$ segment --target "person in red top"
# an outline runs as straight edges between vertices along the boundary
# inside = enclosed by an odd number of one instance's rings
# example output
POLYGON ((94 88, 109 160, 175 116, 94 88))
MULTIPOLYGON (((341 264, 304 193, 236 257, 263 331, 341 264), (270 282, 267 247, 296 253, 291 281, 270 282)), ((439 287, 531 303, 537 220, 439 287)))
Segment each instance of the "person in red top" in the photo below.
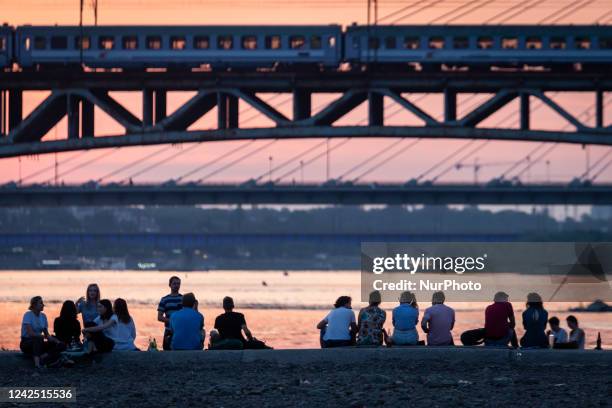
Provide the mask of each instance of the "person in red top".
POLYGON ((485 346, 500 347, 506 347, 510 342, 514 348, 518 347, 518 343, 514 329, 515 325, 514 311, 511 303, 508 301, 509 295, 504 292, 497 292, 494 297, 494 303, 488 306, 485 311, 485 346))

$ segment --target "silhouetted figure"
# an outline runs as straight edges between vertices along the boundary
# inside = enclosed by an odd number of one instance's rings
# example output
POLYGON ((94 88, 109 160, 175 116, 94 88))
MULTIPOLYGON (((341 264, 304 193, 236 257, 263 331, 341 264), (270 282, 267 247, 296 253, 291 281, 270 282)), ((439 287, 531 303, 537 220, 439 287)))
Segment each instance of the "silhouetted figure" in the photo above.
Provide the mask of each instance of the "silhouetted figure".
POLYGON ((547 311, 543 307, 542 297, 536 293, 529 293, 527 297, 527 309, 522 313, 523 325, 525 332, 520 341, 521 346, 525 348, 548 348, 549 346, 547 337, 545 333, 548 317, 547 311))

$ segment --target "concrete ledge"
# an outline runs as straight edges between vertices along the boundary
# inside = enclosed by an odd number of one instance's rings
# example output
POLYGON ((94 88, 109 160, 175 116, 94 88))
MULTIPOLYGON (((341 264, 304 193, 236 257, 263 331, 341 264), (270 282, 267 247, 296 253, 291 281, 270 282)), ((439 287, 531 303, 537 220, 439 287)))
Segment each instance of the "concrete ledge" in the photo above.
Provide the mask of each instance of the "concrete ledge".
MULTIPOLYGON (((240 363, 265 362, 286 365, 292 364, 301 365, 316 363, 378 363, 405 361, 421 361, 444 360, 453 363, 476 363, 551 364, 612 365, 612 351, 576 350, 512 350, 477 347, 441 347, 437 348, 421 347, 381 348, 347 348, 325 349, 217 351, 148 352, 113 352, 100 357, 99 363, 103 365, 129 365, 135 368, 141 365, 182 365, 196 361, 202 363, 240 363)), ((31 367, 31 360, 19 352, 0 352, 0 367, 3 371, 31 367)))

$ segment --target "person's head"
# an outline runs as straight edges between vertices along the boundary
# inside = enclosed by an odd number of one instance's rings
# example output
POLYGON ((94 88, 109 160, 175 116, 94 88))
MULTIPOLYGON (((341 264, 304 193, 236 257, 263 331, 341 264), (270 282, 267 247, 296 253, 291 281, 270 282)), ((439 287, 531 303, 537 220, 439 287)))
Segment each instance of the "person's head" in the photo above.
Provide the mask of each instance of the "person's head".
POLYGON ((336 301, 334 305, 335 308, 345 307, 347 308, 351 308, 351 306, 352 298, 349 296, 340 296, 336 301))
POLYGON ((109 320, 113 314, 113 309, 110 300, 106 299, 102 299, 98 304, 97 309, 99 315, 102 320, 109 320))
POLYGON ((181 282, 180 278, 176 276, 172 276, 169 280, 169 286, 171 290, 172 293, 178 293, 180 289, 181 283, 181 282))
POLYGON ((185 308, 193 308, 196 302, 196 299, 194 294, 190 292, 185 294, 184 294, 182 298, 182 306, 185 308))
POLYGON ((506 293, 502 291, 495 293, 493 301, 496 302, 508 302, 509 298, 509 295, 506 293))
POLYGON ((113 308, 114 312, 117 316, 118 320, 126 324, 130 322, 131 321, 131 317, 129 313, 127 303, 125 300, 121 298, 117 298, 114 302, 113 308))
POLYGON ((405 291, 400 295, 399 302, 401 304, 407 304, 413 307, 418 308, 416 297, 413 293, 409 291, 405 291))
POLYGON ((76 306, 74 302, 70 300, 66 300, 63 304, 60 313, 60 317, 65 320, 75 320, 77 317, 77 310, 76 306))
POLYGON ((537 293, 529 293, 527 296, 527 301, 526 306, 529 308, 534 308, 541 309, 543 308, 543 304, 541 296, 537 293))
POLYGON ((573 330, 579 327, 577 318, 573 315, 569 315, 566 319, 567 323, 569 328, 573 330))
POLYGON ((97 304, 100 300, 100 291, 99 286, 95 283, 93 283, 88 285, 86 291, 86 295, 85 297, 87 302, 97 304))
POLYGON ((556 331, 558 330, 560 326, 560 322, 558 318, 553 316, 548 321, 549 324, 552 330, 556 331))
POLYGON ((438 292, 434 292, 432 296, 432 305, 439 304, 443 304, 445 301, 445 296, 444 292, 440 291, 436 291, 438 292))
POLYGON ((30 299, 30 303, 29 310, 37 314, 43 311, 44 307, 44 303, 42 297, 40 296, 35 296, 30 299))
POLYGON ((235 306, 234 307, 234 303, 233 298, 227 296, 223 298, 223 309, 227 312, 229 312, 233 310, 235 306))
POLYGON ((369 294, 369 305, 372 306, 376 306, 380 305, 381 301, 381 295, 379 291, 374 291, 369 294))

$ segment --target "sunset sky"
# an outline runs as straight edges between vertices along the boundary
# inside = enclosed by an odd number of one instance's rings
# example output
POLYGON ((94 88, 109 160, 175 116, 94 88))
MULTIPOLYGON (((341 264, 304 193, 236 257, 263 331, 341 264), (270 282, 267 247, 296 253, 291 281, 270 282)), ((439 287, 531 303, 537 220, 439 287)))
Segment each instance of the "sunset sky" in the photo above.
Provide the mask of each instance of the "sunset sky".
MULTIPOLYGON (((202 24, 348 24, 366 22, 366 0, 342 0, 333 2, 321 0, 261 0, 257 1, 189 0, 98 0, 98 24, 162 24, 171 25, 202 24)), ((53 164, 57 156, 59 180, 69 183, 98 179, 142 158, 154 156, 141 164, 108 177, 104 181, 119 181, 135 174, 134 182, 153 182, 181 176, 246 142, 218 142, 198 145, 136 147, 111 151, 105 150, 0 160, 0 183, 26 178, 28 182, 42 182, 54 179, 53 164), (28 177, 46 167, 52 168, 36 177, 28 177), (164 163, 146 172, 147 167, 165 159, 164 163), (90 164, 72 170, 84 162, 90 164)), ((381 22, 399 24, 454 23, 509 23, 603 24, 612 22, 612 0, 500 0, 491 2, 484 0, 428 0, 411 2, 388 0, 380 0, 378 15, 381 22)), ((240 181, 267 174, 271 156, 273 167, 298 153, 318 144, 320 140, 276 142, 269 145, 269 141, 254 142, 238 153, 198 172, 185 181, 205 178, 209 182, 240 181), (244 154, 257 149, 256 154, 237 165, 206 178, 210 174, 244 154)), ((419 175, 468 141, 445 140, 441 141, 423 141, 383 165, 364 178, 370 181, 404 181, 419 175)), ((0 0, 0 19, 10 25, 79 24, 79 0, 0 0)), ((557 145, 529 170, 522 171, 521 178, 525 181, 566 181, 583 173, 588 153, 593 164, 610 149, 595 146, 588 149, 573 145, 557 145)), ((478 151, 463 162, 472 165, 475 160, 484 165, 479 175, 479 182, 492 177, 511 167, 508 163, 523 158, 539 145, 532 143, 476 141, 466 152, 483 144, 478 151)), ((351 140, 331 153, 331 177, 338 177, 376 151, 397 142, 390 140, 351 140)), ((592 104, 594 95, 576 93, 555 96, 555 100, 569 111, 579 115, 589 124, 593 123, 592 104)), ((532 118, 536 127, 547 129, 563 129, 567 124, 548 108, 539 108, 532 118)), ((303 176, 306 181, 323 180, 327 171, 324 157, 304 166, 303 176)), ((473 181, 473 169, 469 167, 453 168, 441 176, 439 181, 473 181)), ((426 96, 412 95, 411 100, 421 99, 419 104, 433 115, 441 114, 442 99, 435 95, 426 96)), ((97 110, 96 133, 102 135, 121 133, 121 128, 97 110)), ((487 120, 486 124, 508 127, 517 126, 517 119, 507 119, 515 103, 487 120)), ((407 114, 398 114, 396 106, 387 101, 388 124, 418 124, 407 114)), ((241 104, 243 126, 267 126, 268 122, 255 116, 248 106, 241 104)), ((126 93, 113 95, 140 117, 139 95, 126 93)), ((47 95, 39 92, 26 94, 24 114, 28 113, 47 95)), ((286 177, 283 181, 300 180, 299 163, 293 163, 273 174, 275 179, 292 169, 298 169, 286 177)), ((337 124, 357 124, 364 119, 365 106, 361 106, 337 124)), ((473 97, 465 95, 459 109, 460 114, 488 96, 473 97)), ((169 96, 168 114, 191 95, 183 93, 169 96)), ((66 126, 64 119, 45 139, 64 138, 66 126)), ((290 103, 283 102, 288 96, 267 95, 279 104, 279 111, 290 112, 290 103)), ((211 128, 215 115, 214 110, 192 128, 211 128)), ((91 0, 86 0, 85 24, 93 23, 91 0)), ((597 181, 612 181, 612 166, 602 171, 597 181)), ((316 97, 312 105, 316 107, 331 98, 316 97)), ((444 171, 448 163, 427 176, 431 178, 444 171)), ((322 146, 305 158, 305 162, 324 150, 322 146)), ((606 124, 612 124, 612 111, 608 109, 606 124)), ((409 145, 412 141, 406 140, 396 147, 409 145)), ((331 140, 332 147, 343 140, 331 140)), ((549 147, 545 146, 537 152, 544 153, 549 147)), ((607 95, 606 101, 612 102, 612 95, 607 95)), ((346 178, 358 176, 359 171, 346 178)))

